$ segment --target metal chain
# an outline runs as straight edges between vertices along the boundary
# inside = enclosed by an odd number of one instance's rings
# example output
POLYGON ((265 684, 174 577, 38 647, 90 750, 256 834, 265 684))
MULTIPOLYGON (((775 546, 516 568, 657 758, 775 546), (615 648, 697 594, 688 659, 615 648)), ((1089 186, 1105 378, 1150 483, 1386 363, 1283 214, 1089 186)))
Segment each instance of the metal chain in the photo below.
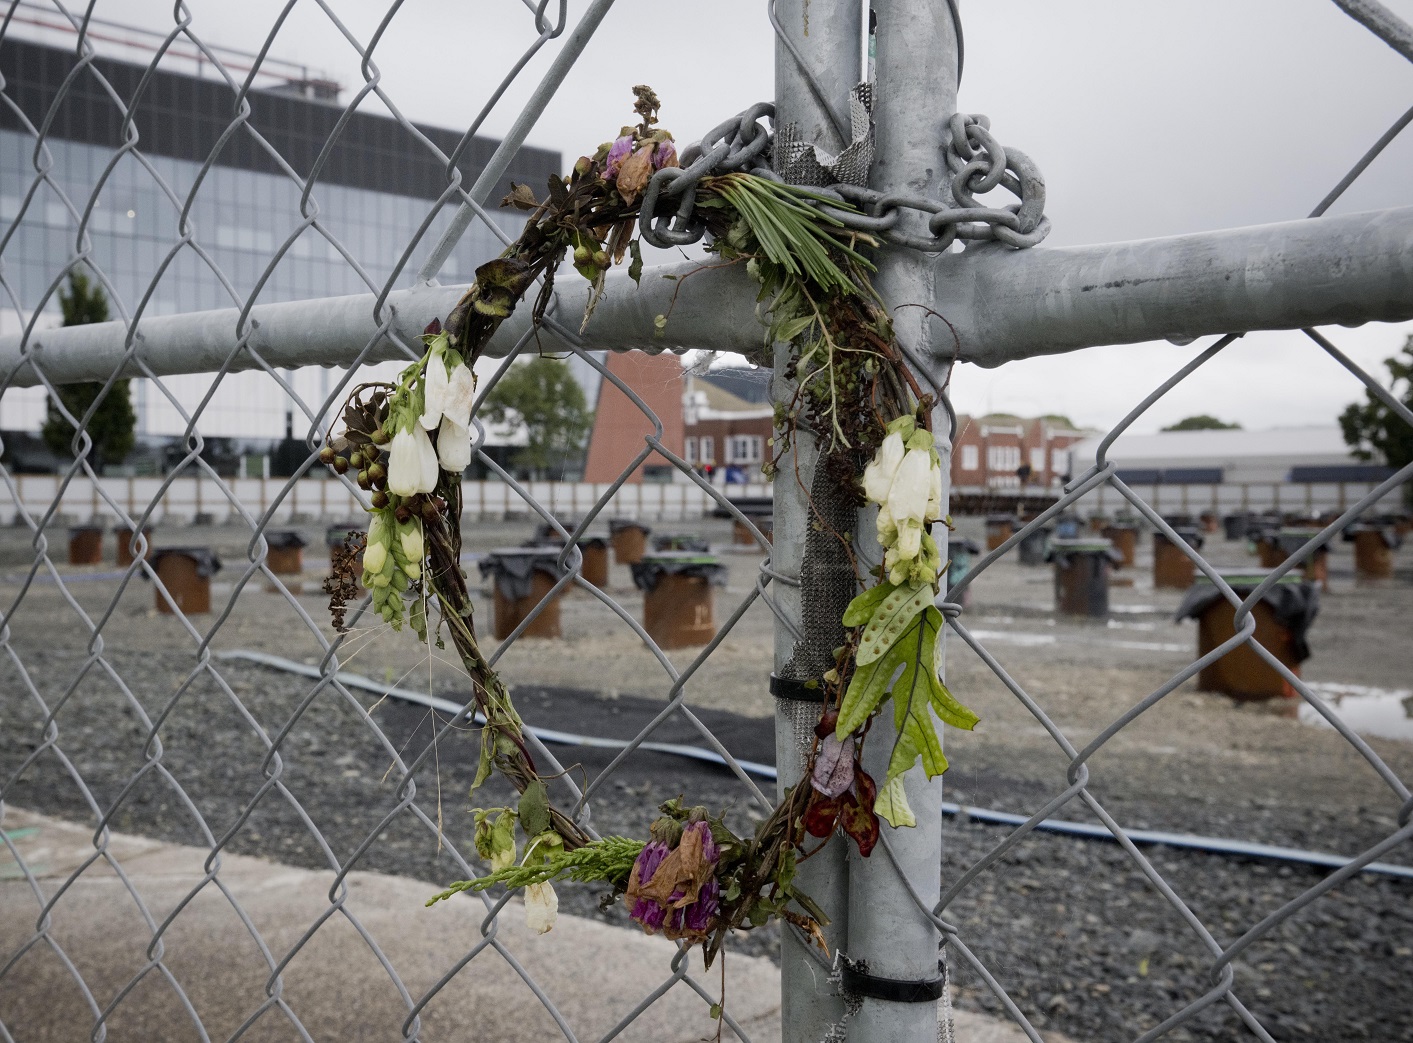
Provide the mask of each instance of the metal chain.
MULTIPOLYGON (((875 191, 864 186, 840 182, 815 189, 821 195, 856 208, 847 210, 817 202, 818 208, 849 230, 875 235, 889 244, 937 254, 950 248, 956 240, 994 240, 1017 249, 1031 248, 1049 235, 1050 222, 1044 214, 1045 184, 1037 166, 1023 151, 1002 146, 991 134, 987 116, 957 113, 949 121, 944 157, 950 174, 939 197, 875 191), (909 234, 896 229, 903 208, 928 214, 929 237, 909 234), (982 205, 976 197, 999 187, 1011 192, 1019 201, 1000 207, 982 205)), ((705 223, 693 213, 701 179, 740 170, 778 181, 784 180, 773 165, 775 136, 761 121, 768 118, 774 124, 774 104, 760 102, 718 125, 681 153, 682 167, 657 170, 645 190, 640 219, 641 237, 662 249, 697 243, 705 233, 705 223)))

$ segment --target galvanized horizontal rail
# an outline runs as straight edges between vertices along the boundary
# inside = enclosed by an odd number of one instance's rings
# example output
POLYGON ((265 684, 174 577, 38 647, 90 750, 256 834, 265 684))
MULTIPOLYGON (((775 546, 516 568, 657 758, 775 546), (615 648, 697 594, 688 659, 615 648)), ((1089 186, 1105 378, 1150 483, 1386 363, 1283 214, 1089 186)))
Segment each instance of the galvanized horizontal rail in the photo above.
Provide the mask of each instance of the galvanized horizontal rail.
MULTIPOLYGON (((1018 251, 991 243, 934 259, 939 309, 956 333, 941 321, 930 324, 934 353, 986 366, 1092 346, 1236 332, 1413 319, 1413 206, 1394 209, 1112 244, 1018 251)), ((648 269, 637 287, 620 270, 610 274, 604 298, 584 332, 582 348, 590 350, 683 350, 697 348, 744 353, 762 350, 764 333, 753 283, 742 265, 684 262, 648 269), (656 317, 667 316, 666 329, 658 330, 656 317)), ((254 306, 248 314, 249 344, 268 365, 283 368, 352 361, 375 338, 369 361, 404 357, 396 341, 412 344, 428 322, 450 312, 463 288, 428 285, 387 294, 379 323, 373 294, 254 306)), ((135 351, 155 375, 212 371, 224 365, 242 328, 238 309, 140 319, 135 351)), ((35 332, 30 349, 51 383, 105 379, 121 366, 127 376, 139 372, 127 355, 128 330, 121 322, 35 332)), ((18 335, 0 338, 0 381, 15 370, 14 386, 38 384, 18 335)), ((574 326, 588 299, 588 283, 568 275, 559 286, 557 316, 574 326)), ((488 353, 502 357, 531 330, 530 314, 523 308, 503 324, 488 353)), ((572 347, 547 327, 538 334, 546 350, 567 351, 572 347)), ((261 365, 247 354, 229 368, 240 371, 261 365)))

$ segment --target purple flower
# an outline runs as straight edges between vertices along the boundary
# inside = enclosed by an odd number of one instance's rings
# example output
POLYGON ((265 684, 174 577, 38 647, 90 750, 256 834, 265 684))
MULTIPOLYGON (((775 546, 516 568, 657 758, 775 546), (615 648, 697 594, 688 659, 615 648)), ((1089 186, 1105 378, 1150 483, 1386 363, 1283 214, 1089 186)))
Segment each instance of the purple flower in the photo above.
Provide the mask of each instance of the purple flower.
POLYGON ((622 162, 632 154, 634 141, 632 135, 625 135, 616 139, 612 144, 607 155, 604 176, 606 180, 612 181, 616 179, 622 162))
POLYGON ((657 902, 647 899, 638 899, 634 903, 630 913, 631 918, 638 922, 651 933, 661 930, 664 926, 667 918, 668 910, 657 902))
POLYGON ((709 824, 704 821, 691 823, 685 827, 684 833, 694 830, 700 834, 702 846, 702 855, 705 860, 714 864, 720 858, 720 850, 711 833, 709 824))
POLYGON ((663 141, 657 145, 653 159, 653 165, 655 170, 665 167, 678 165, 677 154, 673 141, 663 141))
MULTIPOLYGON (((651 841, 645 845, 635 861, 634 874, 640 885, 646 885, 669 853, 669 849, 663 842, 651 841)), ((667 910, 658 903, 650 899, 638 898, 633 903, 629 914, 651 932, 662 928, 666 916, 667 910)))
POLYGON ((690 932, 705 932, 719 911, 719 885, 716 878, 712 877, 702 887, 697 901, 682 910, 685 926, 690 932))

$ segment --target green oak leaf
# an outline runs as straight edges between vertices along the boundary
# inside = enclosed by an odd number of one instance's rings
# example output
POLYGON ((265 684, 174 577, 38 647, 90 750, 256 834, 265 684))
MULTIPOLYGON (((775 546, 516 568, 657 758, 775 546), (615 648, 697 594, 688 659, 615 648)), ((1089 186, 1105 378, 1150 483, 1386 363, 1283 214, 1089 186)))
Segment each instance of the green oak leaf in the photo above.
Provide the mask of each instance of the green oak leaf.
POLYGON ((835 735, 841 739, 860 727, 886 698, 891 681, 901 667, 918 653, 917 646, 921 628, 919 624, 907 629, 882 656, 866 664, 857 665, 841 705, 835 735))
POLYGON ((902 778, 898 776, 887 782, 877 795, 874 806, 875 813, 895 828, 916 826, 916 818, 907 800, 902 778))
POLYGON ((899 586, 885 596, 870 619, 861 638, 856 660, 859 666, 867 665, 883 656, 894 643, 911 628, 919 615, 932 603, 935 593, 932 584, 919 582, 913 585, 899 586))
POLYGON ((893 584, 886 581, 866 590, 853 599, 843 614, 842 623, 845 627, 854 627, 866 624, 884 598, 896 588, 893 584))

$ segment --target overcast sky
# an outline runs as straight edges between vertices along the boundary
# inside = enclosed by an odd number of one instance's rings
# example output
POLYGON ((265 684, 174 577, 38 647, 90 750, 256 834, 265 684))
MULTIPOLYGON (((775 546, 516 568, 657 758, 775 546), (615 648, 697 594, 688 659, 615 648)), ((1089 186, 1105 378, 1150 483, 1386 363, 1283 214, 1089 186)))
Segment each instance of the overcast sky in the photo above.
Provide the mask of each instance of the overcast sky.
MULTIPOLYGON (((1305 215, 1364 150, 1413 102, 1413 66, 1325 0, 961 0, 967 47, 960 108, 989 115, 999 140, 1023 148, 1039 165, 1047 181, 1052 246, 1114 241, 1290 219, 1305 215)), ((763 0, 619 0, 529 140, 560 151, 571 161, 628 122, 631 85, 649 82, 664 99, 664 124, 689 141, 725 117, 773 94, 773 42, 763 0)), ((374 53, 383 86, 407 117, 460 130, 474 119, 490 91, 534 38, 532 15, 518 0, 406 0, 374 53)), ((1251 334, 1154 409, 1136 429, 1150 430, 1196 411, 1256 427, 1328 422, 1359 393, 1355 382, 1298 333, 1251 334)), ((1061 412, 1086 425, 1107 426, 1203 345, 1184 348, 1164 344, 1101 348, 986 370, 962 366, 953 383, 956 405, 963 411, 1061 412)), ((270 53, 307 64, 343 83, 345 102, 362 81, 358 56, 315 3, 303 0, 286 21, 270 53)), ((274 0, 190 0, 194 30, 209 42, 256 51, 282 5, 274 0)), ((1410 129, 1336 205, 1334 213, 1413 204, 1413 136, 1410 129)), ((1335 342, 1375 369, 1413 330, 1412 324, 1329 331, 1335 342)), ((558 45, 553 40, 533 61, 483 124, 495 136, 509 126, 558 45)), ((170 25, 170 0, 98 0, 97 15, 162 30, 170 25)), ((368 41, 386 12, 386 0, 328 0, 357 39, 368 41)), ((1384 0, 1391 10, 1413 22, 1413 0, 1384 0)), ((941 0, 918 0, 917 8, 942 10, 941 0)), ((587 4, 572 0, 571 25, 587 4)))

